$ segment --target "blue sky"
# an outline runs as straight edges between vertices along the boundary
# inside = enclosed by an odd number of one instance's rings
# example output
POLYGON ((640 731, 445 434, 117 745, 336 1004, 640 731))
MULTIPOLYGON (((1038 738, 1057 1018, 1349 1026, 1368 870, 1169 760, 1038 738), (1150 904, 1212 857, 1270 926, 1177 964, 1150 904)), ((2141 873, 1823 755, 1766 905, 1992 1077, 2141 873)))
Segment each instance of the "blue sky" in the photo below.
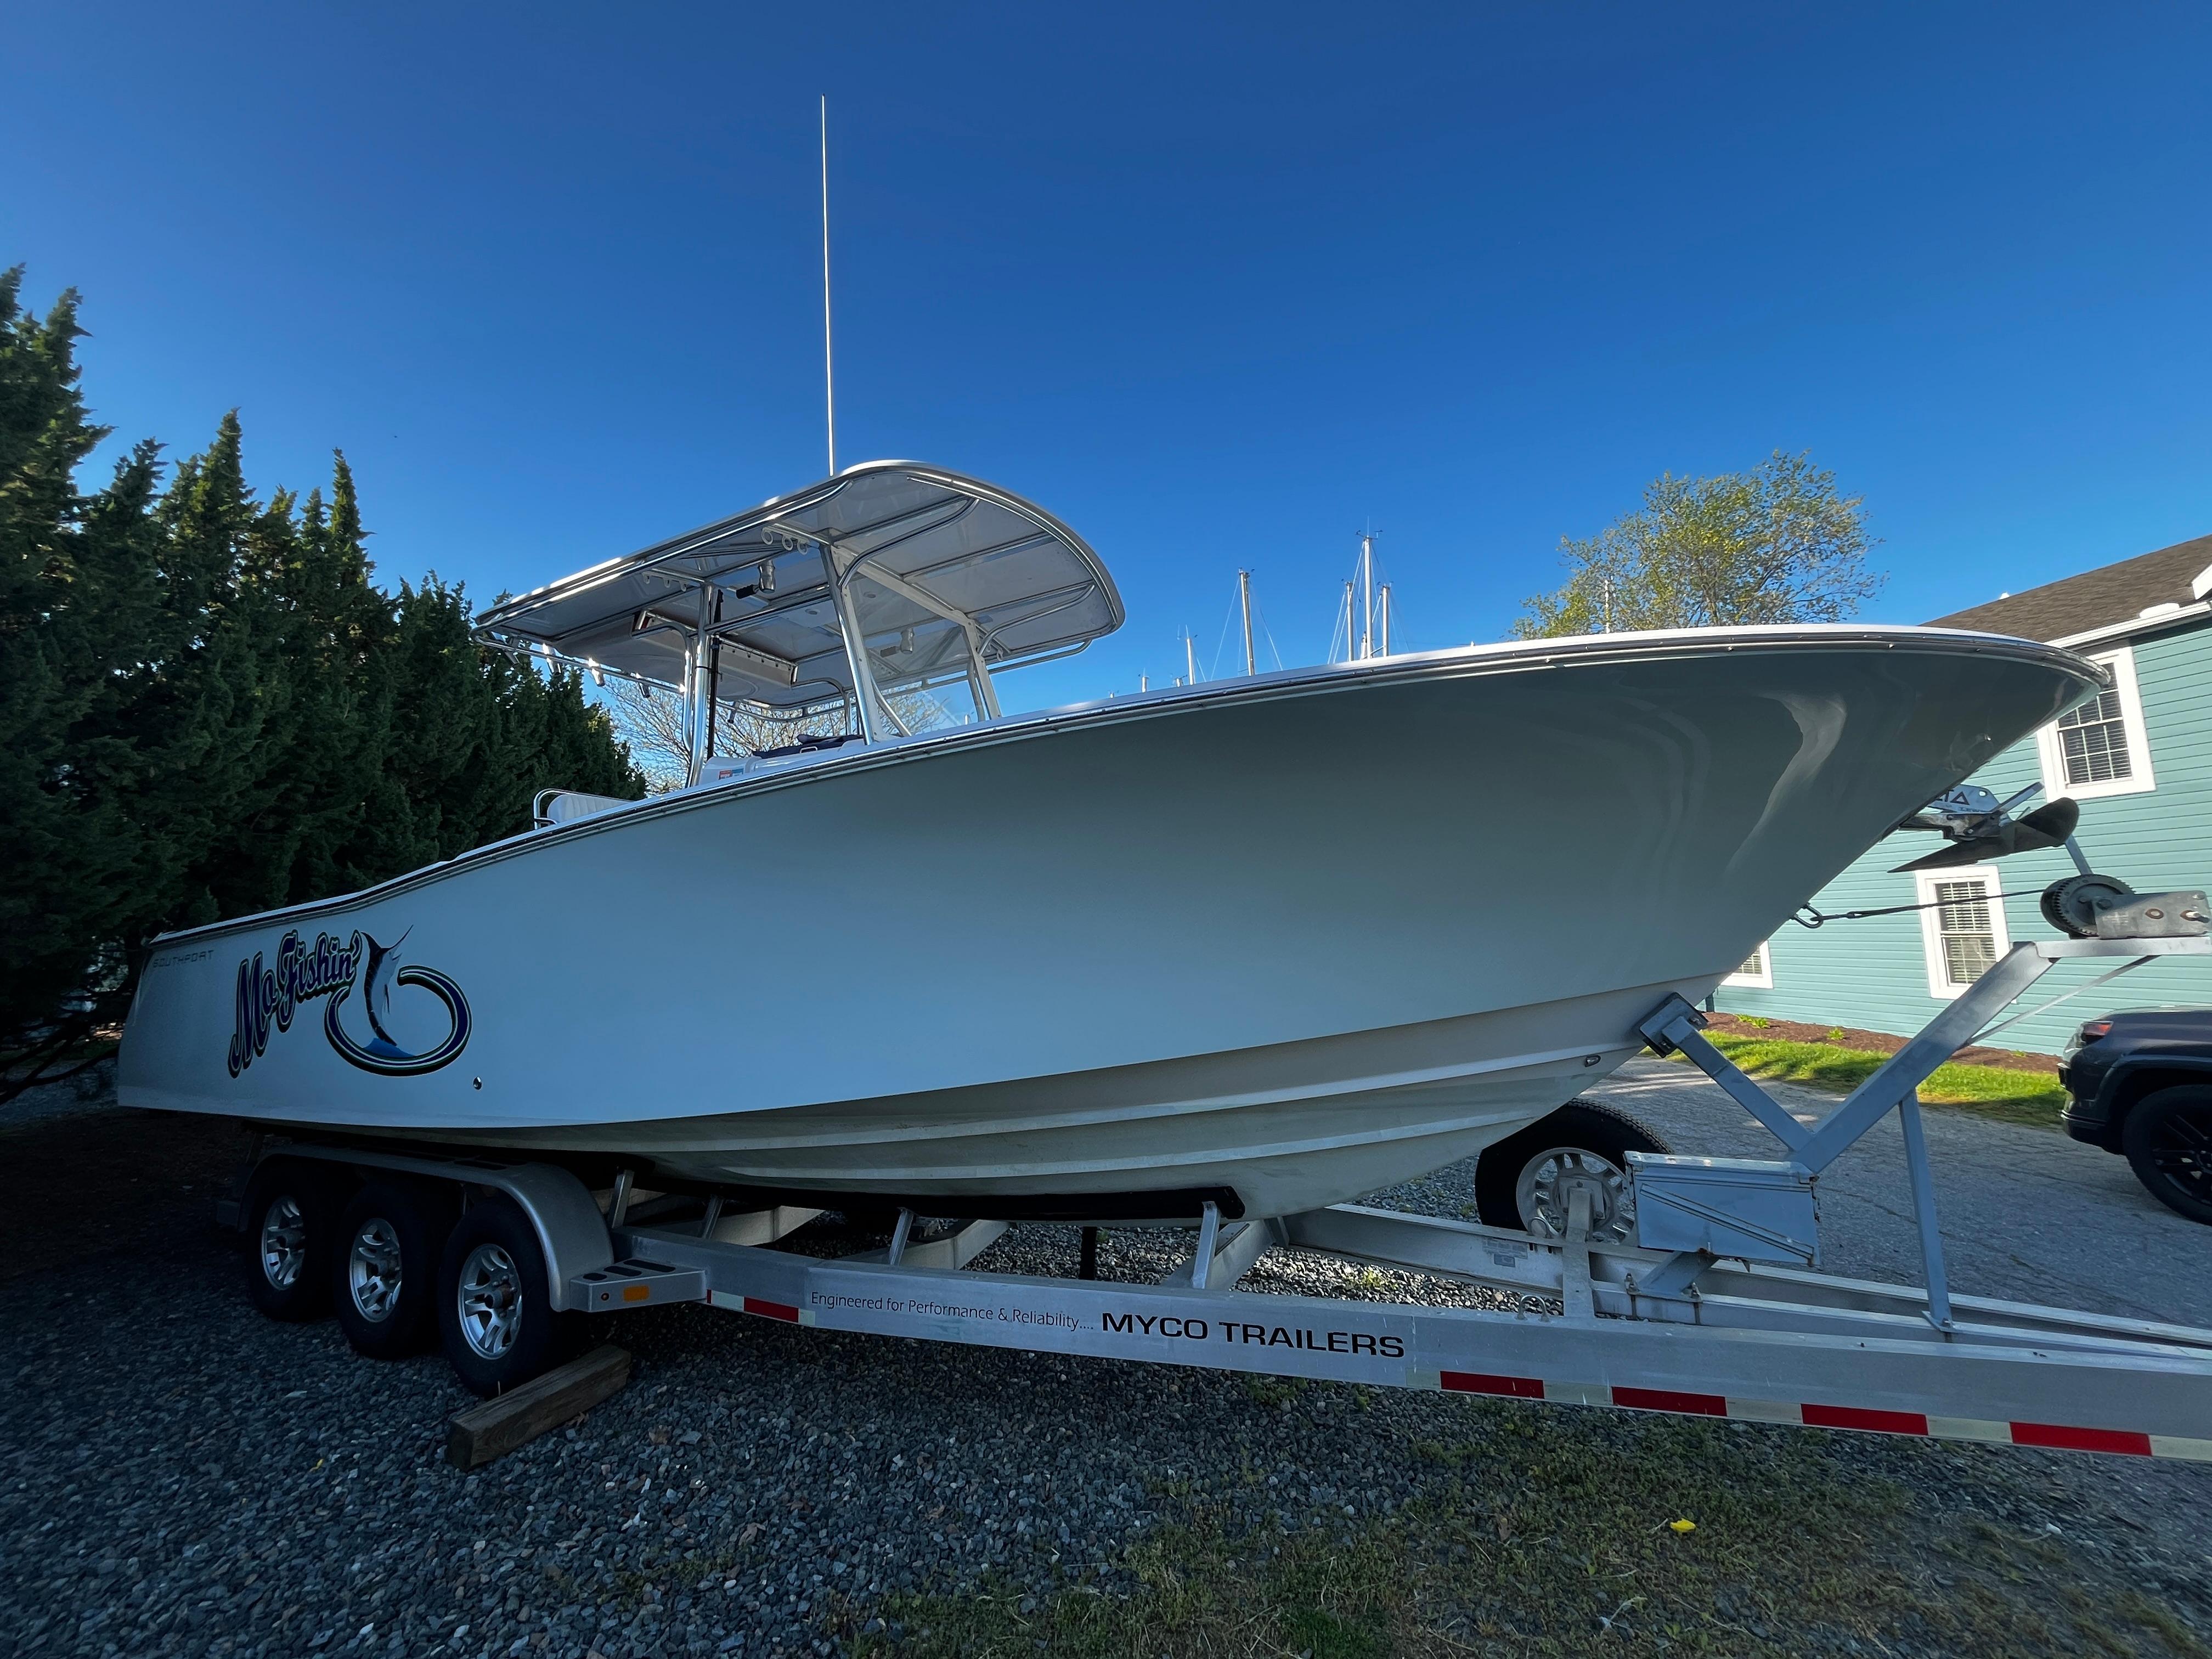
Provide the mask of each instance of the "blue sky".
POLYGON ((1242 564, 1286 662, 1319 660, 1360 528, 1372 523, 1412 646, 1498 638, 1526 595, 1556 582, 1555 545, 1628 509, 1650 476, 1748 467, 1772 449, 1807 450, 1867 500, 1891 582, 1869 615, 1909 622, 2212 530, 2212 12, 2198 7, 1701 7, 981 9, 628 8, 161 7, 87 3, 15 15, 0 63, 0 263, 27 262, 33 303, 72 283, 86 295, 88 387, 103 420, 187 452, 239 405, 257 484, 314 483, 339 445, 356 465, 386 580, 438 569, 489 599, 811 481, 823 474, 815 96, 831 95, 841 461, 890 454, 934 460, 1033 495, 1088 536, 1117 572, 1131 621, 1088 654, 1009 681, 1010 706, 1065 700, 1180 673, 1185 625, 1210 659, 1242 564))

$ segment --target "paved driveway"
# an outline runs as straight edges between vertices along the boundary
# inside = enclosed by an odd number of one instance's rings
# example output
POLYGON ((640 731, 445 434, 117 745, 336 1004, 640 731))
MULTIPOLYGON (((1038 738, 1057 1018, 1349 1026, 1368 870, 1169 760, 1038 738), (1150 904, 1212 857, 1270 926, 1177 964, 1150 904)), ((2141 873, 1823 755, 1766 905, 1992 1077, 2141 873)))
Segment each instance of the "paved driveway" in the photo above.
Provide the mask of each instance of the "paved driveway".
MULTIPOLYGON (((1933 1107, 1923 1109, 1954 1292, 2050 1304, 2138 1318, 2212 1327, 2212 1228, 2191 1223, 2160 1206, 2138 1185, 2124 1159, 2070 1140, 2063 1132, 2003 1123, 1933 1107)), ((1907 1283, 1922 1283, 1899 1129, 1893 1114, 1830 1169, 1820 1182, 1824 1272, 1907 1283)), ((1644 1119, 1680 1152, 1751 1157, 1779 1157, 1779 1143, 1715 1085, 1682 1062, 1638 1059, 1592 1093, 1644 1119)), ((1836 1096, 1773 1084, 1769 1090, 1802 1121, 1810 1121, 1836 1104, 1836 1096)))

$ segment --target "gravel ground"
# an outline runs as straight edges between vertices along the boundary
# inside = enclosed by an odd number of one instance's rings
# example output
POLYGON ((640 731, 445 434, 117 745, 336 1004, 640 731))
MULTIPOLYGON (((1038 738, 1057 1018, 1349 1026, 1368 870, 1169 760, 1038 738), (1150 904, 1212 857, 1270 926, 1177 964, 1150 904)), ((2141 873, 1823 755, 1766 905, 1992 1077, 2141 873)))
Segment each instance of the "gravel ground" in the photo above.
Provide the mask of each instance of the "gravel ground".
MULTIPOLYGON (((1825 1479, 1894 1483, 1928 1528, 1972 1519, 2014 1538, 2064 1540, 2066 1595, 2140 1589, 2175 1620, 2172 1651, 2212 1628, 2212 1469, 1656 1419, 857 1337, 678 1307, 603 1322, 638 1358, 632 1388, 578 1422, 472 1475, 441 1462, 445 1417, 471 1401, 434 1356, 378 1365, 353 1357, 332 1324, 283 1327, 256 1317, 240 1290, 241 1253, 209 1224, 210 1185, 238 1146, 228 1126, 75 1109, 0 1127, 0 1146, 24 1196, 4 1218, 0 1317, 9 1334, 0 1389, 0 1652, 45 1655, 823 1654, 900 1636, 901 1595, 989 1586, 1030 1599, 1073 1583, 1125 1591, 1130 1541, 1203 1513, 1238 1537, 1358 1527, 1424 1504, 1462 1500, 1476 1474, 1434 1452, 1515 1432, 1519 1413, 1572 1413, 1577 1443, 1626 1460, 1687 1444, 1711 1468, 1820 1467, 1825 1479), (55 1178, 90 1164, 107 1173, 107 1191, 55 1178)), ((1439 1302, 1485 1293, 1279 1250, 1263 1259, 1247 1287, 1439 1302)), ((981 1266, 1072 1273, 1073 1231, 1022 1229, 994 1247, 981 1266)), ((1169 1236, 1109 1234, 1101 1263, 1108 1277, 1152 1277, 1176 1260, 1169 1236)), ((1431 1177, 1396 1195, 1408 1206, 1455 1213, 1468 1191, 1465 1170, 1431 1177)), ((1776 1651, 1869 1651, 1845 1637, 1804 1630, 1776 1651)))

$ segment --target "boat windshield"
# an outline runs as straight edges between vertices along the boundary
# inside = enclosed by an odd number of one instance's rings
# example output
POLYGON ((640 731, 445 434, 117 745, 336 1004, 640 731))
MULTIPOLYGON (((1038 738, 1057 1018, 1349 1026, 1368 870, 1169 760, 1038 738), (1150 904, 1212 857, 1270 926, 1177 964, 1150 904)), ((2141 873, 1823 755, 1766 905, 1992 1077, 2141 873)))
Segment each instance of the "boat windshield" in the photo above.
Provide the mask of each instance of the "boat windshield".
POLYGON ((1105 567, 1079 538, 1042 508, 981 481, 915 463, 872 462, 852 468, 828 481, 495 605, 477 618, 477 637, 492 645, 667 689, 686 699, 694 775, 733 722, 753 750, 782 745, 755 739, 848 732, 874 741, 952 721, 995 718, 1000 711, 992 673, 1077 651, 1122 623, 1123 606, 1105 567))

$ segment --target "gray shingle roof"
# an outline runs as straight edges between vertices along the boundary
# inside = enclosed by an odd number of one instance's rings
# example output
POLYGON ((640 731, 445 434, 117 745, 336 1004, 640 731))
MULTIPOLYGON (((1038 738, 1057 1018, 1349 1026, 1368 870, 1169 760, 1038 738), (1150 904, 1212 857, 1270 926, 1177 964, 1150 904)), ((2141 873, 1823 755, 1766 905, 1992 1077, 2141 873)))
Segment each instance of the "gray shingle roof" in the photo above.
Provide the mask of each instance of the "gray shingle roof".
POLYGON ((2192 605, 2191 581, 2212 564, 2212 534, 2083 573, 1930 621, 1929 625, 1973 629, 2045 641, 2071 636, 2136 618, 2145 608, 2166 602, 2192 605))

